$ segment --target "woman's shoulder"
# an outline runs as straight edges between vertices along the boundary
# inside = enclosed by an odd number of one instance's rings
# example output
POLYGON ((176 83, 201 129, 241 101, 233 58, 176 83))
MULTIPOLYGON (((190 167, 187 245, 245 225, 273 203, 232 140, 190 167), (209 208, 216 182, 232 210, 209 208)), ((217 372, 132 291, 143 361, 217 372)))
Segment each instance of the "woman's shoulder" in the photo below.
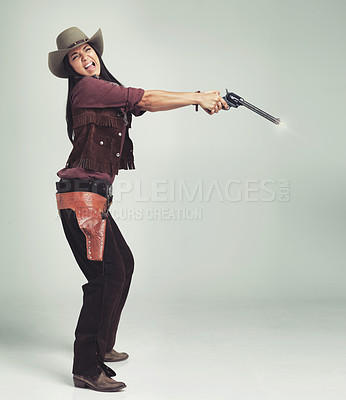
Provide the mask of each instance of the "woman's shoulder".
POLYGON ((91 75, 93 76, 86 76, 84 77, 75 85, 74 90, 80 90, 86 88, 101 87, 105 86, 109 87, 109 85, 113 83, 112 82, 106 81, 95 75, 91 75))
POLYGON ((76 106, 80 105, 81 101, 84 103, 87 98, 92 99, 102 98, 106 94, 114 87, 112 82, 106 81, 102 79, 95 76, 85 76, 76 84, 71 93, 71 100, 72 104, 76 106))

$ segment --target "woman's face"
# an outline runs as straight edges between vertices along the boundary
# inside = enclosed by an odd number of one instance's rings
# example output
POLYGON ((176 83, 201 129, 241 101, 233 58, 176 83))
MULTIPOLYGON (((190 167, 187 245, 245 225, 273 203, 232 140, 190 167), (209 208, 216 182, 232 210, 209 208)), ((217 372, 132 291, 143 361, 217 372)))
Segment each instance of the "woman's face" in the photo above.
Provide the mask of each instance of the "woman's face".
POLYGON ((70 64, 75 71, 81 75, 91 76, 96 74, 98 77, 100 74, 100 62, 98 57, 96 53, 92 47, 87 43, 86 45, 85 43, 75 48, 68 53, 68 59, 70 64))

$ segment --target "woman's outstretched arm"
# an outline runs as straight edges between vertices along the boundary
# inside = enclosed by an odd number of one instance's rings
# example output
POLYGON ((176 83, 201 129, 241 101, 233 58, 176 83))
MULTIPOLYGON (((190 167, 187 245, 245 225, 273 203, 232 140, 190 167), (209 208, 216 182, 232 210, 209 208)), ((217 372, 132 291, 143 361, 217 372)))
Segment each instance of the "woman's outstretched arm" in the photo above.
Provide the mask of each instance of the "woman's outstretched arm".
POLYGON ((190 105, 198 104, 209 114, 217 113, 223 107, 228 109, 228 106, 224 99, 220 96, 220 92, 216 90, 213 90, 200 93, 190 92, 172 92, 157 90, 145 91, 141 100, 137 105, 143 110, 152 112, 170 110, 190 105))

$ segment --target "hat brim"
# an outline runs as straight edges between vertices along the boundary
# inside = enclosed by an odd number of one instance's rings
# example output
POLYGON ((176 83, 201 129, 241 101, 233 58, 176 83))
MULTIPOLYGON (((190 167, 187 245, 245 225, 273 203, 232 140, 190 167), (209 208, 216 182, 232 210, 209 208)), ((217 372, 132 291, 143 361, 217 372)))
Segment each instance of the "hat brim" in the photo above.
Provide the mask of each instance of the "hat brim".
MULTIPOLYGON (((68 53, 73 49, 81 45, 78 44, 70 48, 53 51, 48 54, 48 66, 51 72, 56 76, 60 78, 68 78, 69 76, 64 67, 63 63, 63 59, 67 53, 68 53)), ((92 37, 84 42, 92 44, 101 57, 103 53, 103 36, 100 28, 92 37)))

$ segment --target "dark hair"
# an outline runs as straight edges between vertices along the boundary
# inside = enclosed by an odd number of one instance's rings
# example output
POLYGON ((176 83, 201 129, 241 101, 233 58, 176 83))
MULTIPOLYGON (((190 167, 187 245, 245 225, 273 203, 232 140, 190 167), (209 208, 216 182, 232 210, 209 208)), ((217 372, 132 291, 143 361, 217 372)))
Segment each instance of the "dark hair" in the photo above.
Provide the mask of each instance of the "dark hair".
MULTIPOLYGON (((71 101, 71 94, 76 84, 82 79, 86 77, 85 75, 82 75, 76 72, 70 64, 68 58, 68 53, 63 60, 64 67, 69 76, 68 79, 68 91, 66 109, 66 117, 68 137, 72 143, 74 139, 73 134, 72 106, 71 101)), ((100 79, 116 83, 121 86, 123 86, 108 70, 103 62, 103 61, 97 50, 89 43, 90 47, 92 47, 96 53, 99 59, 100 63, 100 79)))

